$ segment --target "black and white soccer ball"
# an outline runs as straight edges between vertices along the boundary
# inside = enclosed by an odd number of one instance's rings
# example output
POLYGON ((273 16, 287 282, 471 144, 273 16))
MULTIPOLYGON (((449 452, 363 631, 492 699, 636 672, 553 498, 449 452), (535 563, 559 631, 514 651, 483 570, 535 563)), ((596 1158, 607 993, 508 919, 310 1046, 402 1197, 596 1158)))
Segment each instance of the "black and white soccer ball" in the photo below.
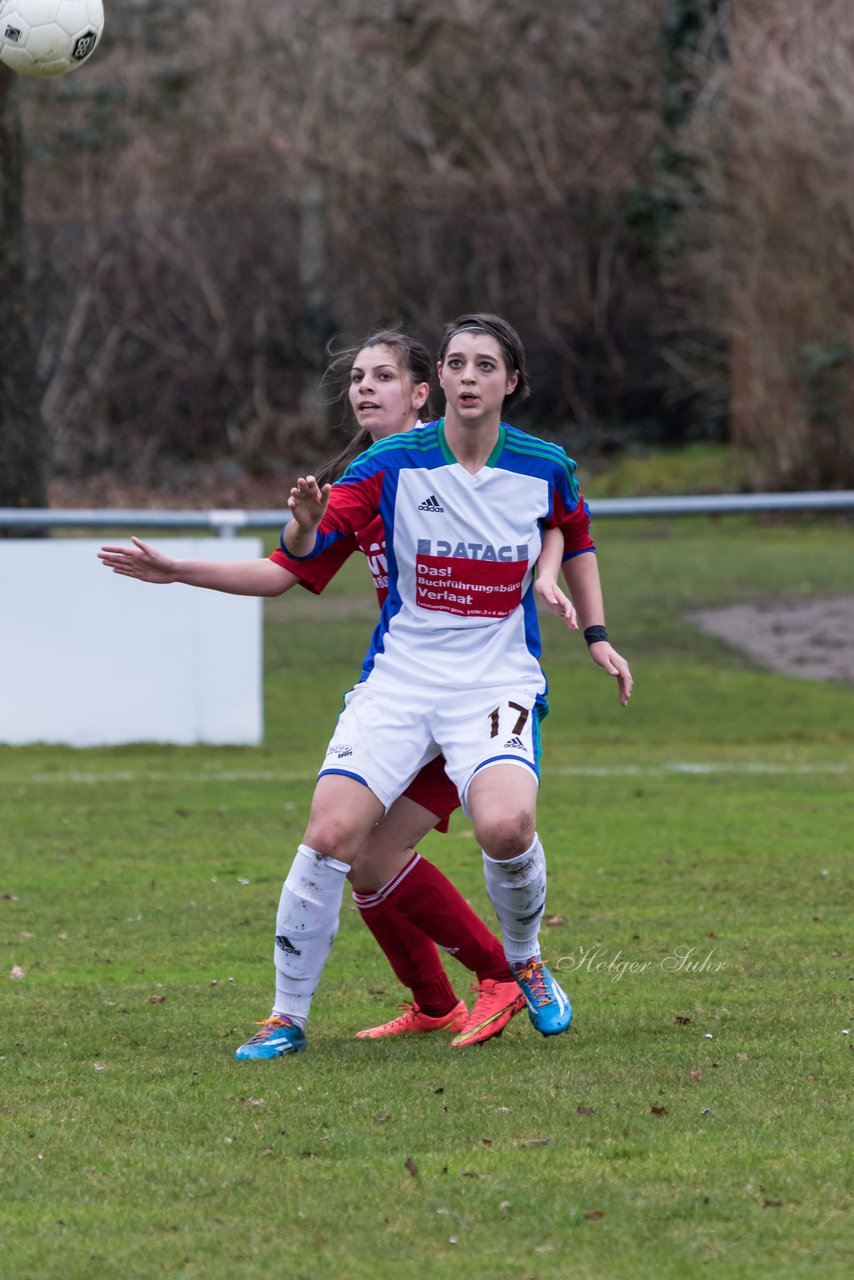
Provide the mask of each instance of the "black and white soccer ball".
POLYGON ((99 43, 104 27, 104 12, 102 0, 0 0, 0 61, 18 73, 36 77, 50 77, 65 74, 83 65, 90 57, 99 43))

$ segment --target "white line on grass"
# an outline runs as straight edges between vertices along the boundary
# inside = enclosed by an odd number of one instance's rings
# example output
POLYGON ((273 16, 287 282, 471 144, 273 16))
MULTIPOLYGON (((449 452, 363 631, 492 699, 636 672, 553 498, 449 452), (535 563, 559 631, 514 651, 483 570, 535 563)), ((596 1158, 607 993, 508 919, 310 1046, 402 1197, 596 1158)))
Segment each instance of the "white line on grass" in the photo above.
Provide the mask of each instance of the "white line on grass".
POLYGON ((823 773, 834 774, 845 774, 851 772, 852 766, 842 763, 802 764, 782 762, 743 761, 739 762, 669 762, 656 765, 598 766, 563 766, 552 771, 561 774, 593 777, 640 776, 662 776, 674 774, 702 775, 725 773, 776 774, 790 775, 823 773))
MULTIPOLYGON (((752 774, 757 775, 803 775, 818 774, 845 775, 851 773, 854 766, 842 762, 816 764, 751 760, 739 762, 694 762, 682 761, 645 765, 577 765, 560 766, 545 770, 552 775, 587 777, 660 777, 672 775, 752 774)), ((312 782, 317 775, 311 771, 234 770, 187 772, 130 769, 121 771, 85 772, 77 770, 57 771, 27 775, 4 775, 6 784, 82 784, 152 782, 210 783, 249 782, 312 782)))

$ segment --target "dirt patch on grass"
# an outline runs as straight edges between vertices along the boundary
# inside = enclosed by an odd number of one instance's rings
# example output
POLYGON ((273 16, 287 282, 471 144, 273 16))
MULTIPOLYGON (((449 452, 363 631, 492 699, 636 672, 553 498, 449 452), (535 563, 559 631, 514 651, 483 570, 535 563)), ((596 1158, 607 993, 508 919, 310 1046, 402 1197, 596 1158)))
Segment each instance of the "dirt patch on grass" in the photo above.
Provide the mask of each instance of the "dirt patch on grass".
MULTIPOLYGON (((701 630, 722 639, 758 664, 788 675, 806 679, 854 682, 854 597, 792 601, 782 605, 739 605, 689 614, 689 619, 701 630)), ((373 626, 377 617, 374 594, 366 589, 364 596, 335 598, 324 597, 322 607, 325 621, 360 621, 373 626)), ((279 599, 266 601, 267 616, 276 622, 317 621, 319 601, 308 593, 296 590, 279 599)))
POLYGON ((738 605, 716 610, 708 610, 689 615, 691 621, 705 632, 719 637, 748 656, 756 663, 788 675, 807 679, 854 682, 854 596, 786 602, 780 605, 738 605))

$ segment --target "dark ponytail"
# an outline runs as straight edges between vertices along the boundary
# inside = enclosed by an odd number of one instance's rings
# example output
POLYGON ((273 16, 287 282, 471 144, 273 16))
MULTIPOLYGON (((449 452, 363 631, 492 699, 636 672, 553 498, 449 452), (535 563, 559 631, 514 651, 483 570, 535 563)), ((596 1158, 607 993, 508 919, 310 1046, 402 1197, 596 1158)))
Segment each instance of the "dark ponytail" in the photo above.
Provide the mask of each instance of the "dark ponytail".
POLYGON ((374 443, 371 436, 367 429, 362 428, 353 436, 344 449, 332 458, 323 463, 317 471, 316 476, 317 483, 321 486, 334 483, 342 476, 351 462, 374 443))

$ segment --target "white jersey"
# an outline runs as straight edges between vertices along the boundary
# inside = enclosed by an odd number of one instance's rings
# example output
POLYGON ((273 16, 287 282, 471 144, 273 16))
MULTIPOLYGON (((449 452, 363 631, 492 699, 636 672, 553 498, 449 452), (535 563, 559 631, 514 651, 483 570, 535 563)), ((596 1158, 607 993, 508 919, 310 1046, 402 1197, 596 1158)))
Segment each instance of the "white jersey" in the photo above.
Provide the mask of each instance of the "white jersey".
POLYGON ((379 515, 384 529, 389 591, 363 665, 362 679, 385 689, 420 684, 460 690, 508 685, 529 687, 534 696, 546 693, 546 680, 539 663, 541 647, 532 583, 544 528, 560 527, 565 535, 565 558, 595 549, 589 533, 589 515, 575 477, 575 465, 562 448, 502 423, 495 448, 483 468, 474 475, 457 463, 446 442, 443 419, 415 431, 382 439, 354 461, 333 489, 312 556, 365 528, 379 515))

